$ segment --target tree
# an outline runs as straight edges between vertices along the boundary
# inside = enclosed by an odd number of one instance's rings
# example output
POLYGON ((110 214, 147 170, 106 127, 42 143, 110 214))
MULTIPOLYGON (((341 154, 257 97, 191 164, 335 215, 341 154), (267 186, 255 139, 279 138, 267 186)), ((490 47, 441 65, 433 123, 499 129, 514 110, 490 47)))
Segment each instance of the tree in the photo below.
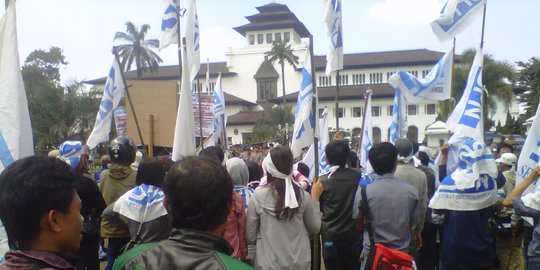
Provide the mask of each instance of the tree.
MULTIPOLYGON (((488 116, 494 113, 497 107, 497 103, 501 103, 507 109, 510 107, 514 94, 512 90, 512 84, 516 78, 516 74, 511 64, 507 62, 494 59, 491 54, 485 54, 483 62, 482 83, 487 92, 483 96, 484 123, 486 130, 489 130, 490 124, 488 116)), ((469 73, 476 52, 472 49, 468 49, 459 57, 460 63, 454 66, 453 72, 452 89, 453 107, 461 99, 466 86, 469 73)), ((439 119, 443 121, 447 120, 450 110, 450 101, 444 101, 439 103, 439 119)))
POLYGON ((282 144, 286 144, 285 139, 285 124, 289 124, 289 133, 293 131, 294 115, 291 113, 292 105, 276 106, 263 106, 264 111, 262 119, 258 120, 255 124, 253 131, 253 140, 259 142, 273 140, 282 139, 282 144), (283 129, 277 129, 280 124, 283 129))
POLYGON ((126 71, 130 70, 134 62, 137 69, 137 76, 138 80, 142 77, 142 73, 148 71, 153 72, 157 71, 159 65, 162 61, 158 54, 151 50, 159 47, 159 41, 156 39, 146 39, 147 33, 151 25, 146 24, 142 25, 139 30, 132 22, 126 22, 126 32, 118 32, 115 34, 114 41, 119 40, 125 42, 125 44, 118 45, 117 48, 122 63, 126 71))
POLYGON ((537 110, 540 98, 540 58, 532 57, 526 62, 517 62, 517 64, 521 69, 518 75, 517 85, 525 90, 525 92, 519 96, 519 100, 523 104, 525 109, 525 113, 523 117, 523 121, 535 115, 537 110))
POLYGON ((281 75, 283 99, 283 107, 286 103, 286 98, 284 70, 284 66, 285 62, 286 62, 294 67, 298 62, 298 57, 294 55, 290 44, 283 40, 279 39, 280 40, 275 40, 272 44, 272 49, 266 53, 266 56, 269 57, 269 61, 273 63, 277 60, 281 67, 281 75))

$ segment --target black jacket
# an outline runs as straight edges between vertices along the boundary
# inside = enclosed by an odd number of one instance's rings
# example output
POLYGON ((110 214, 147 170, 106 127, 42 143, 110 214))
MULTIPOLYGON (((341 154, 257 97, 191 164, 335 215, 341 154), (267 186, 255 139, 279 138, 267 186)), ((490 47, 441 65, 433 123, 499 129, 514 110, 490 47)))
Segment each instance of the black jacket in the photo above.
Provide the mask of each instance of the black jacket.
POLYGON ((232 252, 232 248, 225 240, 201 231, 186 229, 173 229, 169 238, 158 243, 127 262, 122 269, 191 269, 236 269, 240 270, 252 268, 241 262, 229 256, 232 252))

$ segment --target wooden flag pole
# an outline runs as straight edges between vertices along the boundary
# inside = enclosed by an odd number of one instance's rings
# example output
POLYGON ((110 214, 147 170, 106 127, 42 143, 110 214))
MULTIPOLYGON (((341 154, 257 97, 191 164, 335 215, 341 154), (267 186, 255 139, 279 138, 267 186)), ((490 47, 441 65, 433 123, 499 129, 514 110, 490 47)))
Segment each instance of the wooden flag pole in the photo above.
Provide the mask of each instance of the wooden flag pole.
POLYGON ((340 82, 340 72, 341 71, 337 70, 336 75, 336 87, 335 104, 335 108, 336 126, 336 133, 339 133, 339 100, 340 82))
POLYGON ((483 13, 482 26, 481 39, 480 48, 483 49, 484 45, 484 40, 485 26, 486 10, 487 6, 487 2, 485 2, 484 5, 483 13))
POLYGON ((199 122, 199 129, 200 133, 199 146, 197 146, 204 150, 203 143, 203 137, 204 139, 203 132, 202 111, 201 96, 201 89, 199 79, 200 77, 198 73, 197 74, 197 86, 196 86, 198 89, 198 96, 199 122))
POLYGON ((362 128, 360 138, 359 147, 357 152, 359 162, 361 159, 361 153, 362 143, 365 131, 365 126, 367 110, 368 99, 371 95, 372 94, 372 90, 371 89, 367 89, 365 95, 364 94, 365 102, 363 115, 362 128))
POLYGON ((181 28, 180 19, 181 17, 180 0, 176 0, 177 2, 176 12, 177 24, 177 43, 178 65, 179 72, 178 91, 176 91, 177 103, 177 108, 178 110, 179 102, 179 97, 180 87, 182 79, 182 47, 181 28))

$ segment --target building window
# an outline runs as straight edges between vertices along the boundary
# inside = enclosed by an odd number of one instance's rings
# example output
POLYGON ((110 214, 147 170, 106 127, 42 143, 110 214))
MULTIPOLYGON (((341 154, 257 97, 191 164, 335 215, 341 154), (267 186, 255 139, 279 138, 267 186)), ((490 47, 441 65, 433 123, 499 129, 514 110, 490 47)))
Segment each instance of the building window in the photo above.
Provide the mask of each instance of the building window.
POLYGON ((260 100, 265 100, 275 98, 277 95, 277 79, 259 79, 261 80, 257 80, 257 95, 258 93, 257 99, 260 100))
POLYGON ((428 115, 432 115, 436 114, 436 104, 427 104, 426 107, 426 114, 428 115))
POLYGON ((380 143, 381 141, 381 129, 377 127, 373 127, 372 129, 373 143, 376 144, 380 143))
POLYGON ((249 45, 254 45, 255 43, 255 36, 253 35, 249 35, 249 45))
POLYGON ((353 117, 357 118, 362 117, 362 108, 360 107, 353 107, 352 109, 352 113, 353 117))
MULTIPOLYGON (((340 79, 339 84, 342 85, 348 85, 348 75, 340 75, 339 78, 340 79)), ((338 78, 337 76, 336 79, 338 78)))
POLYGON ((412 70, 408 72, 416 77, 418 77, 418 71, 414 70, 413 72, 412 70))
POLYGON ((418 128, 415 126, 409 126, 408 129, 407 134, 407 138, 410 140, 414 143, 418 143, 418 128))
POLYGON ((284 40, 285 42, 289 42, 290 40, 290 32, 285 32, 284 35, 284 40))
POLYGON ((408 105, 407 107, 407 111, 408 115, 417 115, 417 106, 415 105, 408 105))
POLYGON ((395 75, 395 72, 387 72, 387 82, 394 73, 395 75))
MULTIPOLYGON (((344 111, 344 109, 342 108, 338 108, 338 112, 337 114, 339 118, 343 118, 345 116, 344 111)), ((335 108, 334 111, 335 113, 335 108)))
POLYGON ((259 44, 263 44, 264 40, 264 38, 263 34, 258 34, 257 37, 257 43, 259 44))
POLYGON ((372 109, 372 117, 376 117, 380 116, 380 106, 373 106, 372 109))
POLYGON ((387 107, 387 114, 388 116, 392 116, 393 106, 394 105, 391 105, 387 107))
POLYGON ((273 41, 273 35, 271 33, 267 33, 269 34, 266 34, 266 43, 272 43, 273 41))
POLYGON ((383 73, 370 73, 370 83, 373 84, 379 84, 383 82, 383 73))
POLYGON ((275 40, 277 41, 281 41, 281 33, 275 33, 275 40))
POLYGON ((429 71, 427 70, 423 70, 422 73, 422 78, 424 78, 428 75, 429 71))

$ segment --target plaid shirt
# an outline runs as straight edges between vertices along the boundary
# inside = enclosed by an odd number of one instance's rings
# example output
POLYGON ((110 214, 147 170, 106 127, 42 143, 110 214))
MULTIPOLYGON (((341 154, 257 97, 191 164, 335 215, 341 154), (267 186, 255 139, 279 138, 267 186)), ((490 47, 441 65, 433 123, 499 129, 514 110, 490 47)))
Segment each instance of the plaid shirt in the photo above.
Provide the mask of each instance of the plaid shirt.
POLYGON ((23 251, 17 250, 10 250, 5 254, 6 263, 0 266, 0 270, 9 269, 42 269, 46 270, 50 269, 71 270, 75 270, 76 268, 58 254, 50 252, 38 250, 27 250, 23 251))

